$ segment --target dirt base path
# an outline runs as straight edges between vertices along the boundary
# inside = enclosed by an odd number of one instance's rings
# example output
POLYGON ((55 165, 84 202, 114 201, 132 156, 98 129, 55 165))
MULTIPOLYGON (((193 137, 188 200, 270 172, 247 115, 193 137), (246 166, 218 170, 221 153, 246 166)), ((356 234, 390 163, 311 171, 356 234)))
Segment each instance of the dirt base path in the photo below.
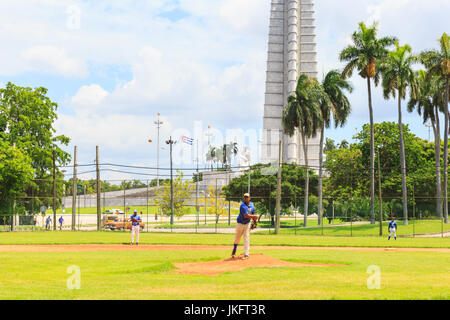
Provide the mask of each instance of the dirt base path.
POLYGON ((175 273, 184 274, 211 275, 215 275, 227 272, 235 272, 244 270, 248 268, 256 268, 293 267, 335 267, 346 266, 344 265, 311 263, 297 263, 284 261, 262 254, 251 254, 248 259, 244 260, 239 258, 204 262, 182 263, 173 263, 176 268, 175 273))
MULTIPOLYGON (((0 245, 0 253, 3 252, 84 252, 107 251, 139 251, 168 250, 218 250, 229 250, 231 255, 232 246, 208 245, 145 245, 133 246, 126 244, 83 244, 79 245, 0 245)), ((450 253, 450 248, 391 248, 369 247, 319 247, 297 246, 251 246, 251 250, 325 250, 348 251, 379 252, 427 252, 450 253)))

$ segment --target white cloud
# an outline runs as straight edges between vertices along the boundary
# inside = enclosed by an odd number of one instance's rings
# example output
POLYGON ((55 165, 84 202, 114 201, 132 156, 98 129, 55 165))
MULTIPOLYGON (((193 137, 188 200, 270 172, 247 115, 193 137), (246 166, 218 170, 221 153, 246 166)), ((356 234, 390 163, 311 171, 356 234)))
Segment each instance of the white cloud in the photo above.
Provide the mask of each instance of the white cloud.
POLYGON ((88 86, 82 86, 77 93, 71 100, 72 105, 76 108, 80 108, 95 107, 101 103, 108 96, 108 92, 101 87, 97 84, 93 84, 88 86))
POLYGON ((56 74, 65 77, 86 77, 88 74, 88 69, 86 63, 80 59, 69 57, 65 49, 52 46, 34 46, 22 52, 20 56, 26 70, 31 71, 38 71, 44 73, 56 74))
POLYGON ((220 7, 219 12, 220 16, 234 28, 241 31, 252 30, 257 30, 262 27, 266 26, 269 17, 270 3, 269 1, 262 2, 261 0, 226 0, 220 7))

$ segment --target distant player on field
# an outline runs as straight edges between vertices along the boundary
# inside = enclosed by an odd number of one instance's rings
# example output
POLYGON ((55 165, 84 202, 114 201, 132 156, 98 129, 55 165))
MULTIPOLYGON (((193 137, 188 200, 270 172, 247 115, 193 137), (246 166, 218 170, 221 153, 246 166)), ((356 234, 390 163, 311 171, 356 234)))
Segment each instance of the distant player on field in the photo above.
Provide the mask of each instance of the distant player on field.
POLYGON ((389 235, 388 239, 389 241, 393 233, 394 235, 395 241, 397 237, 396 233, 397 229, 397 224, 394 217, 392 217, 392 219, 389 223, 389 235))
POLYGON ((60 226, 60 230, 62 230, 62 226, 64 221, 63 217, 61 216, 58 221, 59 221, 60 226))
POLYGON ((257 221, 258 217, 255 213, 255 209, 254 205, 250 201, 250 196, 247 192, 244 196, 243 202, 240 207, 240 212, 237 221, 235 237, 234 246, 232 254, 232 258, 235 258, 237 247, 243 235, 244 238, 244 259, 248 259, 249 255, 250 241, 250 223, 251 219, 257 221))
POLYGON ((139 236, 140 228, 141 216, 137 214, 137 210, 135 209, 133 214, 134 215, 130 216, 131 226, 131 245, 133 245, 135 236, 136 234, 136 245, 140 244, 139 243, 139 236))

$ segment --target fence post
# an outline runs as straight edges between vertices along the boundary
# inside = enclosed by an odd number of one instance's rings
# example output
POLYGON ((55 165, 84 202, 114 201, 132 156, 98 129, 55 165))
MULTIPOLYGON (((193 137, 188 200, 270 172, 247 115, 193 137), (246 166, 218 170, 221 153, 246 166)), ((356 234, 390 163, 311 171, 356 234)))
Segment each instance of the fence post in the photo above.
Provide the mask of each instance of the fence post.
POLYGON ((231 200, 229 200, 229 204, 228 217, 228 226, 231 226, 231 200))
POLYGON ((322 231, 322 237, 324 234, 324 226, 323 222, 324 218, 322 214, 321 224, 322 228, 321 227, 322 231))
POLYGON ((296 235, 297 231, 297 226, 296 217, 298 212, 297 199, 295 195, 294 201, 295 203, 296 212, 297 211, 295 214, 294 212, 294 235, 296 235))
POLYGON ((350 236, 352 237, 352 211, 350 208, 350 218, 351 232, 350 236))
POLYGON ((99 150, 99 146, 96 146, 96 190, 96 196, 97 216, 97 231, 101 230, 101 202, 101 182, 100 177, 99 150))
POLYGON ((56 231, 57 227, 56 220, 56 154, 54 149, 53 151, 53 193, 53 205, 52 203, 53 209, 53 220, 54 218, 53 225, 53 231, 56 231))
POLYGON ((126 181, 125 179, 123 186, 123 201, 124 208, 123 227, 123 231, 126 232, 126 221, 127 223, 126 215, 127 217, 126 208, 126 181))
POLYGON ((205 207, 204 211, 205 213, 205 223, 204 223, 206 226, 207 222, 207 188, 205 183, 205 195, 204 193, 205 207))

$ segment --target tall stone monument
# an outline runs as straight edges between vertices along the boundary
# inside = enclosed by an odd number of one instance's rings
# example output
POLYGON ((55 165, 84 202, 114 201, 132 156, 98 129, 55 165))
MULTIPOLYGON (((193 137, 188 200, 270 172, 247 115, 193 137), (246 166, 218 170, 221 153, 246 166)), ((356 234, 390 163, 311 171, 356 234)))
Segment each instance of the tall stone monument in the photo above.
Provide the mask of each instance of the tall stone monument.
MULTIPOLYGON (((271 4, 268 51, 265 100, 263 125, 262 162, 266 163, 278 160, 280 137, 283 141, 283 161, 289 163, 305 164, 300 132, 296 132, 292 138, 283 133, 282 120, 282 111, 287 101, 288 96, 294 92, 300 75, 306 74, 312 77, 317 77, 317 61, 314 10, 313 0, 271 0, 271 4)), ((319 167, 319 136, 315 138, 307 140, 308 146, 308 162, 311 167, 319 167)))

